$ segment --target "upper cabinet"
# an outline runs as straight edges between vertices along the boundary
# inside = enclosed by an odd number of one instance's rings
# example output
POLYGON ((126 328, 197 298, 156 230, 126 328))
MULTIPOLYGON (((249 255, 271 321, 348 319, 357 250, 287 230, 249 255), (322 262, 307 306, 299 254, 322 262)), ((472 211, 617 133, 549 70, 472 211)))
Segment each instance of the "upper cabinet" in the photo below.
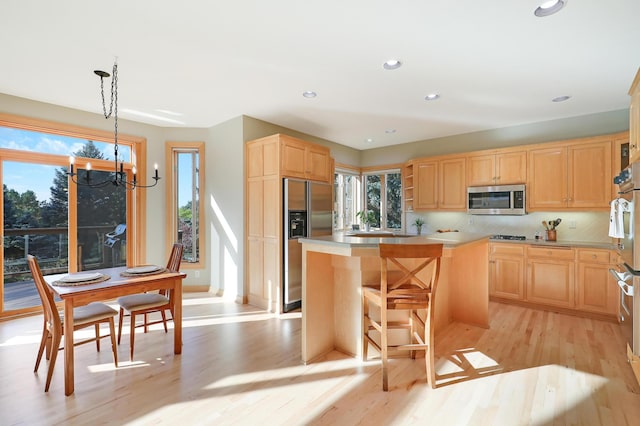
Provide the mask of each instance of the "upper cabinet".
POLYGON ((630 162, 634 162, 640 160, 640 69, 639 69, 631 86, 629 93, 631 97, 630 110, 630 125, 629 129, 630 137, 630 162))
POLYGON ((281 172, 283 176, 325 182, 330 182, 332 177, 330 150, 326 147, 309 143, 287 136, 281 135, 281 172))
POLYGON ((450 157, 452 158, 416 160, 413 163, 413 209, 418 210, 433 210, 437 209, 453 211, 466 209, 466 159, 462 157, 450 157))
POLYGON ((526 151, 493 153, 481 155, 472 155, 466 158, 467 168, 466 173, 468 186, 482 186, 512 184, 520 184, 526 182, 527 172, 526 151))
POLYGON ((558 144, 548 148, 533 149, 529 151, 528 184, 528 210, 546 210, 567 209, 578 210, 607 209, 612 196, 612 143, 610 139, 601 141, 570 144, 558 144))

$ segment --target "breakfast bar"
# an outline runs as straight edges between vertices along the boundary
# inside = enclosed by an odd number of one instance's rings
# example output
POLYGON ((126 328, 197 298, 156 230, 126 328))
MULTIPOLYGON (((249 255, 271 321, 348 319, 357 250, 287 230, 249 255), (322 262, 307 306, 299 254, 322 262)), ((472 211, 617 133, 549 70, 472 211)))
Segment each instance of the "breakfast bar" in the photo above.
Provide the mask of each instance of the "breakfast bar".
POLYGON ((444 244, 439 283, 435 303, 435 330, 436 334, 448 324, 455 321, 488 328, 488 236, 468 233, 450 232, 425 236, 351 236, 344 234, 319 237, 301 238, 302 252, 302 361, 306 363, 313 362, 334 349, 356 357, 361 356, 362 328, 361 288, 363 284, 375 283, 380 281, 380 263, 378 249, 379 243, 396 244, 444 244))

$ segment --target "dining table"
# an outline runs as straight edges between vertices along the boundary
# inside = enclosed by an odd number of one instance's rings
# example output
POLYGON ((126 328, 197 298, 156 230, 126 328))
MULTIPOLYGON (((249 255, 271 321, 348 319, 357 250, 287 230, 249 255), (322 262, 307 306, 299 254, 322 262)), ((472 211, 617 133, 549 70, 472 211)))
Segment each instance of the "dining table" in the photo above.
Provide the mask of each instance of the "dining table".
MULTIPOLYGON (((174 334, 174 354, 181 354, 182 348, 182 281, 186 274, 178 271, 173 271, 162 268, 162 272, 134 274, 126 272, 132 269, 125 266, 91 271, 102 276, 100 282, 91 281, 87 283, 64 280, 64 274, 51 275, 45 276, 45 280, 54 293, 64 302, 64 361, 65 395, 69 396, 74 393, 74 320, 73 311, 75 307, 86 305, 92 302, 103 302, 113 300, 121 296, 141 293, 164 289, 172 290, 174 334)), ((66 277, 74 275, 69 273, 66 277)))

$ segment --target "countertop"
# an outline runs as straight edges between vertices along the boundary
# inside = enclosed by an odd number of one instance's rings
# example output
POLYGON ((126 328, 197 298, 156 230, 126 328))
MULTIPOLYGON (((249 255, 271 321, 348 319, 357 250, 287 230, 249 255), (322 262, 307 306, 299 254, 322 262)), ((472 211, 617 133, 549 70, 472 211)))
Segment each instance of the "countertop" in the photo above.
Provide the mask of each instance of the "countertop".
POLYGON ((533 239, 519 240, 506 240, 490 239, 491 243, 520 244, 527 244, 535 246, 555 247, 562 248, 591 248, 611 250, 616 250, 619 248, 614 244, 610 243, 598 242, 570 241, 566 240, 554 241, 537 240, 533 239))
POLYGON ((460 232, 450 232, 433 234, 421 236, 413 235, 398 235, 390 233, 383 233, 374 231, 368 236, 363 236, 368 233, 361 232, 357 236, 342 233, 338 233, 328 236, 299 238, 299 243, 311 243, 342 246, 359 247, 363 248, 368 247, 376 248, 380 243, 393 244, 414 244, 443 243, 445 247, 452 248, 480 240, 488 239, 490 235, 484 234, 460 232))
POLYGON ((487 238, 491 243, 512 244, 524 244, 549 247, 592 248, 610 250, 617 250, 617 245, 610 243, 560 240, 556 242, 532 239, 520 240, 503 240, 491 239, 489 234, 461 232, 448 232, 425 235, 396 234, 386 231, 373 231, 369 232, 360 232, 356 235, 349 233, 338 233, 328 236, 299 238, 299 243, 315 243, 338 246, 361 247, 359 248, 376 247, 381 243, 398 244, 443 243, 445 247, 451 248, 487 238))

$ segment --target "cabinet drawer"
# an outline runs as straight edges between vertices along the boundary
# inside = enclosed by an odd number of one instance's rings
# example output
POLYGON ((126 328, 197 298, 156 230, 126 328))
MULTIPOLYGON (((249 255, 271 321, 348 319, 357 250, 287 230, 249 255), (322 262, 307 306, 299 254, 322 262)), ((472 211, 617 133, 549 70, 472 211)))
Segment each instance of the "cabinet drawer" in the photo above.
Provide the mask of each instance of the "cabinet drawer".
POLYGON ((571 248, 564 248, 542 247, 537 247, 529 246, 527 250, 527 256, 530 257, 546 258, 552 260, 574 260, 574 250, 571 248))
POLYGON ((577 251, 578 261, 583 262, 599 263, 603 263, 610 264, 612 256, 610 251, 605 250, 590 250, 580 249, 577 251))
POLYGON ((490 255, 496 255, 519 256, 524 256, 524 251, 525 245, 509 244, 501 244, 491 243, 490 246, 490 255))

